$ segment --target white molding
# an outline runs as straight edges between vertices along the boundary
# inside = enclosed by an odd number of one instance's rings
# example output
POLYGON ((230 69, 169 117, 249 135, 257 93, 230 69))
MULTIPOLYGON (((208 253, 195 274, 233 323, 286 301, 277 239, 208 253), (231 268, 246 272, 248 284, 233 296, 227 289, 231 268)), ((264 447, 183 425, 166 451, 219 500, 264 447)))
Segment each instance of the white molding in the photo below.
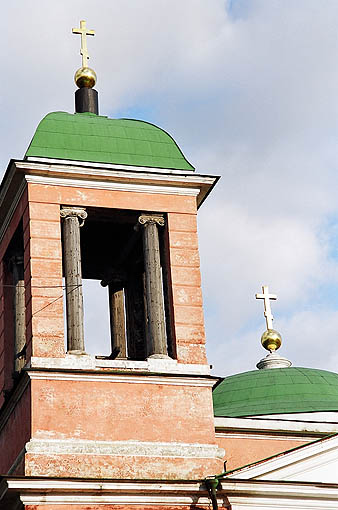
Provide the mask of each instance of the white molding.
POLYGON ((316 412, 300 413, 286 413, 267 415, 259 415, 250 417, 254 419, 275 420, 288 420, 296 422, 314 422, 335 424, 338 431, 338 412, 334 411, 314 411, 316 412))
MULTIPOLYGON (((279 441, 297 441, 305 443, 309 443, 311 441, 317 440, 319 436, 313 436, 305 435, 307 436, 289 435, 291 434, 285 435, 274 435, 266 433, 254 433, 250 432, 246 433, 245 432, 241 433, 233 432, 235 433, 229 432, 224 432, 222 433, 216 432, 215 437, 225 439, 248 439, 267 440, 276 439, 279 441)), ((323 432, 323 436, 325 435, 323 432)))
POLYGON ((68 164, 56 164, 34 163, 26 161, 14 161, 17 168, 26 172, 26 175, 35 172, 40 175, 59 174, 70 176, 83 176, 89 179, 121 180, 125 179, 129 181, 134 180, 169 182, 180 184, 184 186, 193 184, 198 185, 213 185, 218 178, 217 176, 209 175, 203 175, 192 172, 174 172, 170 170, 157 171, 150 168, 127 167, 116 165, 110 170, 92 165, 75 165, 73 161, 68 164))
POLYGON ((19 493, 21 502, 26 505, 35 505, 66 504, 70 505, 81 504, 85 505, 100 504, 145 505, 149 504, 162 506, 175 505, 190 505, 196 503, 196 499, 201 504, 206 505, 210 503, 205 491, 201 486, 201 482, 197 481, 178 482, 165 480, 158 482, 132 481, 120 482, 101 480, 79 480, 52 479, 44 478, 31 478, 5 479, 0 485, 0 499, 7 491, 19 493))
MULTIPOLYGON (((310 472, 318 470, 321 466, 325 467, 334 463, 338 466, 338 434, 330 437, 325 437, 312 443, 296 448, 293 450, 277 454, 269 459, 263 460, 246 467, 240 468, 230 473, 227 478, 255 479, 259 478, 271 480, 287 480, 294 479, 302 481, 302 476, 306 473, 305 478, 310 481, 311 477, 310 472)), ((318 482, 327 481, 329 482, 337 479, 336 472, 332 468, 328 471, 334 479, 330 480, 327 474, 325 480, 318 479, 318 482)))
POLYGON ((96 480, 90 479, 72 479, 41 477, 19 477, 7 478, 5 481, 9 489, 28 490, 44 490, 49 491, 53 490, 62 491, 91 491, 95 492, 100 491, 112 491, 137 494, 148 491, 162 493, 181 493, 192 492, 197 493, 201 492, 201 481, 197 480, 176 481, 174 480, 149 481, 145 480, 118 480, 100 479, 96 480))
POLYGON ((154 184, 137 184, 124 182, 122 183, 110 181, 88 180, 64 178, 60 177, 59 178, 46 176, 34 175, 26 175, 25 178, 28 183, 33 184, 61 186, 91 189, 97 189, 113 191, 122 191, 142 193, 192 196, 197 197, 200 192, 199 188, 178 187, 172 186, 166 186, 154 184))
POLYGON ((337 509, 338 488, 338 484, 298 483, 284 483, 259 481, 254 483, 237 480, 232 482, 229 480, 221 481, 222 491, 218 492, 227 496, 233 510, 243 509, 258 510, 262 508, 277 510, 290 509, 308 510, 313 508, 317 510, 337 509))
POLYGON ((254 418, 241 418, 219 417, 215 417, 214 420, 216 431, 219 435, 219 437, 223 437, 222 433, 224 430, 224 435, 229 431, 241 433, 245 431, 249 433, 255 432, 262 433, 270 432, 275 433, 296 433, 325 434, 338 432, 338 423, 326 423, 313 421, 313 422, 293 420, 276 419, 254 418))
POLYGON ((64 358, 31 357, 30 367, 38 368, 71 369, 82 369, 99 370, 101 369, 126 370, 137 372, 141 371, 160 374, 171 374, 194 375, 206 376, 210 375, 210 365, 190 364, 178 363, 176 359, 167 358, 163 359, 150 357, 143 361, 130 360, 126 359, 116 359, 112 360, 106 359, 98 359, 94 356, 90 355, 82 355, 66 354, 64 358))
MULTIPOLYGON (((205 488, 200 481, 140 481, 76 480, 40 478, 13 478, 3 479, 0 485, 0 499, 6 492, 18 494, 22 502, 26 505, 77 504, 90 505, 100 504, 123 505, 157 505, 161 507, 171 505, 184 506, 194 504, 210 507, 210 501, 207 496, 205 488)), ((217 500, 220 508, 229 508, 230 503, 232 510, 246 509, 251 510, 282 510, 286 508, 292 510, 332 510, 337 508, 338 492, 338 484, 298 483, 285 483, 257 481, 253 483, 249 481, 221 479, 221 489, 217 491, 217 500)))
MULTIPOLYGON (((99 163, 82 161, 78 161, 78 166, 103 169, 112 169, 132 171, 140 172, 147 171, 145 172, 163 173, 183 175, 194 173, 194 170, 188 170, 172 169, 152 167, 127 165, 108 163, 99 163)), ((75 166, 75 161, 73 160, 60 159, 39 157, 33 157, 29 156, 31 157, 27 157, 26 161, 40 163, 55 164, 60 165, 75 166)))
POLYGON ((224 449, 212 444, 194 444, 174 442, 148 442, 132 440, 124 441, 104 441, 69 439, 44 439, 32 438, 26 445, 26 452, 30 454, 59 455, 107 455, 117 457, 117 456, 148 457, 175 458, 224 459, 224 449))
POLYGON ((96 373, 67 372, 53 372, 45 370, 38 371, 28 370, 29 377, 33 380, 48 380, 71 381, 102 382, 130 383, 141 384, 150 384, 170 386, 210 387, 211 388, 215 385, 215 380, 209 378, 184 376, 180 377, 161 375, 142 374, 120 373, 113 374, 113 373, 100 372, 96 373))
MULTIPOLYGON (((21 494, 21 502, 26 505, 49 505, 53 504, 82 505, 109 504, 128 506, 131 505, 148 505, 169 506, 178 505, 189 506, 195 503, 195 497, 188 494, 187 496, 170 496, 146 494, 134 495, 115 494, 113 495, 85 495, 78 493, 74 495, 44 494, 43 495, 27 493, 21 494)), ((198 498, 198 503, 202 505, 208 506, 210 502, 209 498, 205 496, 198 498)), ((220 504, 223 502, 220 499, 220 504)))

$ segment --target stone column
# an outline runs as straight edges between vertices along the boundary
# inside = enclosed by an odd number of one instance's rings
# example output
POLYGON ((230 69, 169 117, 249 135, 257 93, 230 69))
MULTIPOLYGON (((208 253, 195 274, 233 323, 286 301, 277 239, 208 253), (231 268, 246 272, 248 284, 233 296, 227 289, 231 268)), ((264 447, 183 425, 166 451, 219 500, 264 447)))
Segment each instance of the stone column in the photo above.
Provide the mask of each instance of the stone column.
POLYGON ((143 248, 144 256, 145 278, 146 301, 148 333, 148 355, 167 357, 167 344, 166 340, 162 281, 158 230, 158 226, 164 226, 164 219, 162 215, 142 214, 138 220, 143 227, 143 248))
POLYGON ((67 352, 75 354, 85 354, 84 339, 83 308, 82 276, 81 265, 80 232, 80 228, 83 224, 87 214, 84 208, 70 207, 63 207, 60 212, 60 215, 63 220, 63 259, 66 293, 67 334, 67 352))
POLYGON ((25 296, 24 273, 24 261, 22 256, 14 256, 11 260, 13 275, 14 294, 13 295, 14 326, 14 369, 15 373, 19 373, 24 366, 26 360, 25 356, 26 342, 26 329, 25 306, 25 296))

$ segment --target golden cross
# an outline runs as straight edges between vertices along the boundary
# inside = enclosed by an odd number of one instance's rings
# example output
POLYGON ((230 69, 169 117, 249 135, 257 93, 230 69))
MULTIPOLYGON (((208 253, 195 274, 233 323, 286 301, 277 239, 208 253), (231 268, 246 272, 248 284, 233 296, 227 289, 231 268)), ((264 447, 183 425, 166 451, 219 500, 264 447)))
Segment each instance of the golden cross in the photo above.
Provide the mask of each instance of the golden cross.
POLYGON ((267 330, 272 329, 273 329, 273 323, 272 325, 273 317, 271 310, 270 301, 271 300, 276 300, 277 296, 273 294, 269 294, 268 286, 262 286, 263 293, 261 294, 257 294, 255 295, 256 299, 263 299, 264 301, 264 315, 266 319, 267 330))
POLYGON ((80 53, 82 56, 82 67, 88 67, 88 62, 89 56, 87 48, 87 43, 86 36, 89 35, 95 35, 95 31, 94 30, 90 30, 86 28, 86 21, 81 19, 80 24, 80 28, 74 28, 72 29, 72 33, 77 34, 81 34, 81 46, 80 53))

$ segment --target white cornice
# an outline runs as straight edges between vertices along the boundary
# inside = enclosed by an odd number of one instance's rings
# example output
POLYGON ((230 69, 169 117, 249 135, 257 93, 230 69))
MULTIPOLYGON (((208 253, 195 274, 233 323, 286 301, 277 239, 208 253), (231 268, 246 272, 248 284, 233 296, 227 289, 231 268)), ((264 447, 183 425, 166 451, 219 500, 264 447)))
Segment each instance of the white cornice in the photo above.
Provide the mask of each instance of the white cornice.
MULTIPOLYGON (((16 493, 23 504, 47 506, 52 504, 81 505, 109 504, 114 505, 155 505, 160 507, 174 505, 180 506, 197 505, 210 506, 210 502, 205 489, 201 481, 131 481, 87 480, 36 478, 13 478, 3 478, 0 487, 0 498, 7 493, 16 493)), ((230 508, 252 510, 270 509, 281 510, 287 509, 294 510, 332 510, 337 508, 338 492, 338 484, 267 482, 263 481, 221 480, 221 488, 217 492, 217 500, 220 508, 230 508)))
MULTIPOLYGON (((248 439, 267 440, 276 439, 279 441, 286 441, 295 440, 298 442, 308 443, 311 441, 318 439, 318 435, 301 435, 297 435, 288 433, 287 435, 277 434, 260 433, 244 432, 233 432, 235 433, 227 432, 219 433, 215 433, 216 438, 220 438, 228 440, 231 439, 248 439)), ((325 434, 322 435, 325 436, 325 434)))
POLYGON ((35 505, 66 504, 70 505, 81 504, 86 505, 97 504, 136 505, 144 504, 164 506, 170 506, 174 504, 187 506, 197 502, 204 505, 209 505, 209 498, 201 486, 201 482, 197 481, 178 482, 165 480, 156 482, 138 481, 128 481, 124 482, 101 480, 61 480, 44 478, 23 478, 19 479, 7 478, 0 485, 0 499, 6 492, 19 494, 21 502, 26 505, 35 505))
POLYGON ((96 373, 89 373, 68 371, 36 370, 28 370, 27 372, 31 380, 48 380, 71 381, 102 382, 130 383, 139 384, 150 384, 172 386, 209 387, 213 387, 215 383, 214 379, 199 377, 181 376, 181 377, 161 375, 120 373, 108 373, 104 371, 96 373))
POLYGON ((230 431, 238 433, 242 433, 246 431, 249 433, 287 433, 303 433, 318 434, 325 435, 325 434, 338 432, 338 423, 313 422, 296 420, 253 418, 241 418, 219 417, 215 417, 214 421, 216 430, 218 437, 222 437, 230 431))
POLYGON ((259 510, 263 509, 272 510, 282 510, 286 509, 295 510, 308 510, 312 509, 321 510, 330 510, 337 509, 338 484, 304 483, 257 481, 253 482, 240 480, 221 480, 222 489, 218 491, 219 498, 223 494, 231 508, 238 510, 244 509, 249 510, 259 510))
POLYGON ((83 188, 117 191, 125 191, 143 193, 179 195, 196 196, 200 193, 200 188, 192 188, 184 187, 180 188, 173 186, 164 186, 147 184, 122 183, 110 181, 87 180, 83 179, 57 178, 48 176, 26 175, 25 178, 28 183, 37 184, 83 188))
POLYGON ((129 169, 125 167, 115 167, 110 170, 103 168, 99 168, 92 166, 75 165, 70 163, 69 165, 57 164, 35 163, 24 161, 15 161, 16 168, 28 174, 41 174, 54 176, 59 175, 75 176, 87 177, 89 181, 95 179, 108 180, 125 179, 129 181, 146 181, 174 183, 181 183, 184 187, 188 184, 206 185, 210 185, 214 184, 218 177, 210 175, 202 175, 188 172, 182 173, 174 173, 169 170, 164 170, 160 172, 151 171, 147 167, 141 170, 133 168, 129 169))
POLYGON ((77 165, 74 160, 57 159, 53 158, 33 157, 27 157, 26 161, 40 163, 38 164, 44 163, 57 165, 70 166, 79 166, 84 167, 104 169, 119 170, 124 170, 140 172, 144 171, 148 172, 161 173, 184 175, 194 173, 194 170, 185 170, 173 169, 161 168, 142 166, 138 166, 118 164, 106 163, 99 163, 82 161, 78 161, 77 165))

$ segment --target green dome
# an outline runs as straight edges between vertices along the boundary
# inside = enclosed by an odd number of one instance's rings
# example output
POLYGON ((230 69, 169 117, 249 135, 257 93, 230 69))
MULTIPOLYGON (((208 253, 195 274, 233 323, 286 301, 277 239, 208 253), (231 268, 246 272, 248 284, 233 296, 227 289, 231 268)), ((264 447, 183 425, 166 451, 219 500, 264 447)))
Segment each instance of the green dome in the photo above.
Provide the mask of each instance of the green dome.
POLYGON ((187 161, 175 141, 167 132, 152 124, 142 121, 127 119, 114 119, 89 113, 81 113, 71 114, 63 112, 53 112, 45 116, 40 122, 25 156, 26 157, 34 157, 126 165, 174 169, 193 171, 194 167, 187 161))
POLYGON ((216 417, 240 417, 273 414, 338 411, 338 374, 322 370, 303 368, 289 367, 258 370, 243 373, 227 377, 213 391, 214 413, 216 417))

